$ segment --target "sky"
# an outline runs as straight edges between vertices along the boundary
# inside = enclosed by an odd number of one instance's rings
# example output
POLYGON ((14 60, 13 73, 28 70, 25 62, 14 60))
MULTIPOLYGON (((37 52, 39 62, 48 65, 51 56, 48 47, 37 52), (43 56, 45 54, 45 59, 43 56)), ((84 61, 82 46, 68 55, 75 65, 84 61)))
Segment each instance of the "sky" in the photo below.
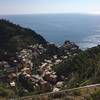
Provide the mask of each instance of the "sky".
POLYGON ((100 14, 100 0, 0 0, 0 13, 1 15, 14 14, 39 14, 44 13, 42 14, 49 13, 87 13, 96 14, 100 14))

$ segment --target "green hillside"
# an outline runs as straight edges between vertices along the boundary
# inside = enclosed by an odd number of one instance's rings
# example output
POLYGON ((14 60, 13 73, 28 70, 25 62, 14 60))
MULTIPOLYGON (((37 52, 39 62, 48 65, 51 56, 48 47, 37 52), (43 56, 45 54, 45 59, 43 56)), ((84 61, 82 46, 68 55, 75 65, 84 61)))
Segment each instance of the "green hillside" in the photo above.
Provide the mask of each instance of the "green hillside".
POLYGON ((16 52, 16 51, 28 46, 32 44, 37 44, 35 43, 44 44, 46 43, 46 40, 41 36, 34 31, 30 29, 26 28, 23 28, 18 25, 12 23, 6 20, 0 20, 0 59, 2 59, 2 56, 3 58, 5 52, 8 52, 10 55, 16 52))
MULTIPOLYGON (((100 46, 96 46, 98 47, 94 47, 84 51, 82 51, 78 54, 74 56, 72 56, 68 59, 65 60, 59 64, 53 67, 55 71, 56 71, 58 76, 61 77, 59 76, 63 76, 67 79, 65 81, 64 79, 66 86, 67 84, 68 88, 80 86, 90 84, 99 83, 100 81, 100 46)), ((61 81, 61 78, 60 79, 61 81)))

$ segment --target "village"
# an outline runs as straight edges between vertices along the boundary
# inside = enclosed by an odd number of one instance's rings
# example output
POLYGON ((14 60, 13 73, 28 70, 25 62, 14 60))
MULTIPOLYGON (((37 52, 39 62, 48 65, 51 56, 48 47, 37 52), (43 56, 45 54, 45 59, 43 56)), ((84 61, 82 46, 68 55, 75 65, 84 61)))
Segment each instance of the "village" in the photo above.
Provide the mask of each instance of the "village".
MULTIPOLYGON (((64 84, 63 81, 58 81, 58 76, 57 76, 55 71, 52 68, 53 66, 58 64, 62 62, 63 60, 68 58, 69 57, 73 55, 76 55, 79 50, 79 47, 67 40, 63 46, 59 48, 61 54, 59 55, 55 54, 48 58, 44 57, 44 53, 46 55, 47 48, 44 48, 42 44, 39 44, 31 45, 27 48, 23 49, 19 52, 16 52, 16 59, 13 60, 13 66, 12 66, 6 61, 0 61, 0 80, 2 81, 6 81, 11 87, 13 89, 16 91, 17 91, 16 86, 18 82, 19 82, 22 87, 23 87, 25 92, 34 91, 40 92, 41 93, 49 91, 55 92, 59 91, 63 88, 64 84), (38 58, 43 59, 41 62, 41 59, 39 63, 38 58), (43 57, 45 58, 40 58, 43 57)), ((50 46, 55 44, 48 43, 47 45, 50 46)))

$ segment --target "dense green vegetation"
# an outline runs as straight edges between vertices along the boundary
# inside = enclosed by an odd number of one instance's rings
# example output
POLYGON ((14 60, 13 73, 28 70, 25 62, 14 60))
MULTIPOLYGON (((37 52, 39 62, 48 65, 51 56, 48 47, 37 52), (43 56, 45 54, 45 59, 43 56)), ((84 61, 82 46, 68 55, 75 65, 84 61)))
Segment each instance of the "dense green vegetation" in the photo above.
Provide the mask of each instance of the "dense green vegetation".
POLYGON ((91 93, 90 97, 87 98, 87 100, 100 100, 100 90, 97 90, 99 91, 95 91, 92 95, 91 93))
POLYGON ((14 94, 13 90, 10 90, 12 89, 8 86, 6 85, 8 84, 4 83, 0 82, 0 97, 4 98, 2 97, 6 98, 4 97, 9 98, 15 96, 15 92, 14 94))
POLYGON ((68 86, 69 87, 73 87, 85 85, 89 84, 98 83, 100 82, 100 46, 96 46, 98 47, 94 47, 90 49, 83 51, 82 51, 78 54, 75 56, 70 57, 70 58, 65 60, 61 63, 53 67, 59 77, 62 76, 66 77, 67 81, 66 79, 65 81, 68 86))

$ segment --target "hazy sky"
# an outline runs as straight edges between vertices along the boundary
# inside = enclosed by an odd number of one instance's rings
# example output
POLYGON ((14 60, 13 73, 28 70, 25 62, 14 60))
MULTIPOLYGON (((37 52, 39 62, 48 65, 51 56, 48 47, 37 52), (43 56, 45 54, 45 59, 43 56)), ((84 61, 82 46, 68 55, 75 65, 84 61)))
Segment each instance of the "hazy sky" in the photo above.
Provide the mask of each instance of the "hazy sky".
POLYGON ((26 14, 41 13, 93 13, 97 14, 99 13, 100 15, 100 0, 0 0, 0 14, 26 14))

